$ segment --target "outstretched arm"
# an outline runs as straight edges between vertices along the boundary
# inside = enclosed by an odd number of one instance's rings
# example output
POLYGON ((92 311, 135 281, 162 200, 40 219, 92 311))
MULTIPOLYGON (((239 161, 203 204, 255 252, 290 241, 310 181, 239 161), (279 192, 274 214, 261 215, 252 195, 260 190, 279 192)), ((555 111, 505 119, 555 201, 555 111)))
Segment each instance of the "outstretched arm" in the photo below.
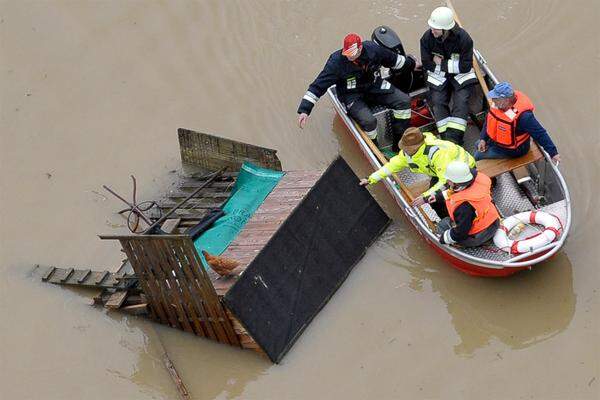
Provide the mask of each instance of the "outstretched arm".
POLYGON ((331 86, 336 83, 337 77, 334 66, 333 56, 330 56, 323 69, 316 78, 309 86, 307 91, 301 100, 297 113, 299 114, 298 119, 298 123, 301 128, 303 128, 314 106, 319 99, 327 90, 331 86))

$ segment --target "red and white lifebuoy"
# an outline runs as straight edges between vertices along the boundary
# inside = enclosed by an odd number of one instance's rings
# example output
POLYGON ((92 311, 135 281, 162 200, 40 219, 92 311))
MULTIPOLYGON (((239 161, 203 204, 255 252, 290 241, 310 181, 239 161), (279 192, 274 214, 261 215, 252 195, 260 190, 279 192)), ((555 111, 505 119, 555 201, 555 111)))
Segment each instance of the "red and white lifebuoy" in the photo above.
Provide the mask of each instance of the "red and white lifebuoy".
POLYGON ((499 248, 512 254, 521 254, 533 251, 554 241, 560 236, 562 229, 562 224, 557 216, 541 211, 528 211, 513 215, 501 221, 500 227, 493 238, 495 245, 499 248), (513 240, 508 237, 509 232, 519 223, 528 224, 538 224, 544 226, 544 230, 540 232, 521 240, 513 240))

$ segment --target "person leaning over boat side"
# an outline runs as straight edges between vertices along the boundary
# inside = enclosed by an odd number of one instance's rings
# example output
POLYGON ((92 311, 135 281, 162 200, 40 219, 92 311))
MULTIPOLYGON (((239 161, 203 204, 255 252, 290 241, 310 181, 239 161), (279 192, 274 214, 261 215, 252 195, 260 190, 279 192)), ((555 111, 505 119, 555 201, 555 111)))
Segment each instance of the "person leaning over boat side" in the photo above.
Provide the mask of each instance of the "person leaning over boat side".
POLYGON ((371 41, 363 41, 357 33, 349 33, 344 39, 343 48, 331 54, 324 67, 315 80, 311 83, 301 101, 298 110, 298 123, 301 129, 305 126, 309 115, 317 101, 327 90, 331 86, 335 83, 338 97, 344 104, 348 113, 368 135, 372 140, 376 141, 377 133, 377 120, 366 103, 379 104, 391 108, 394 116, 392 126, 394 141, 394 151, 399 151, 395 147, 403 132, 409 125, 411 113, 409 96, 381 78, 380 73, 381 65, 395 70, 414 69, 417 65, 416 61, 411 57, 398 54, 371 41))
POLYGON ((423 134, 418 128, 412 127, 406 130, 400 141, 399 146, 401 150, 398 155, 394 156, 381 168, 373 173, 367 178, 360 180, 362 186, 375 184, 381 180, 408 167, 413 172, 432 176, 429 189, 415 199, 411 205, 420 206, 428 202, 441 218, 448 215, 444 205, 440 202, 434 202, 433 194, 442 188, 446 181, 445 172, 448 164, 457 159, 475 168, 475 160, 466 150, 452 142, 438 139, 431 133, 427 132, 423 134))
POLYGON ((477 80, 473 67, 473 41, 466 31, 456 24, 453 11, 447 7, 438 7, 432 12, 428 22, 430 29, 425 32, 420 40, 421 56, 423 67, 427 75, 427 84, 430 90, 431 101, 438 131, 442 137, 462 146, 469 109, 468 101, 472 91, 472 86, 477 80), (449 106, 451 95, 453 103, 451 111, 449 106))
POLYGON ((474 155, 476 160, 485 159, 496 159, 520 157, 526 154, 530 148, 530 136, 549 154, 555 164, 560 163, 560 156, 556 147, 547 132, 537 120, 533 113, 534 107, 531 101, 524 93, 514 90, 509 82, 500 82, 487 95, 492 99, 493 104, 488 113, 480 134, 480 138, 474 155))
POLYGON ((448 164, 445 173, 446 181, 449 189, 435 193, 436 201, 445 205, 449 216, 444 218, 438 223, 437 228, 441 244, 456 244, 466 247, 472 247, 479 246, 492 239, 499 227, 499 214, 492 200, 491 191, 491 179, 486 175, 472 168, 464 162, 454 161, 448 164))

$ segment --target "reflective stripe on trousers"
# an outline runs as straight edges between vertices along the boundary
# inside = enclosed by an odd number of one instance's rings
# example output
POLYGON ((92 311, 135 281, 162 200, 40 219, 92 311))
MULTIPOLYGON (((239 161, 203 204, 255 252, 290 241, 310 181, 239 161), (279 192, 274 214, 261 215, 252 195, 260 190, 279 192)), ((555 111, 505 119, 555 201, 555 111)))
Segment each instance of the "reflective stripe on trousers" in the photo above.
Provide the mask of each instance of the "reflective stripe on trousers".
POLYGON ((411 117, 411 109, 409 108, 410 109, 396 110, 392 110, 393 112, 394 118, 399 119, 410 119, 411 117))
POLYGON ((447 128, 452 128, 463 132, 466 131, 467 123, 468 122, 464 119, 456 117, 448 117, 447 120, 447 128))
POLYGON ((436 125, 439 133, 445 132, 448 128, 452 128, 463 132, 466 131, 467 121, 464 119, 456 117, 448 117, 436 122, 436 125))
POLYGON ((467 81, 473 79, 477 79, 477 77, 474 71, 474 69, 472 69, 468 72, 464 73, 455 75, 454 77, 455 81, 461 85, 467 81))
POLYGON ((442 73, 437 73, 429 71, 427 71, 427 82, 435 86, 440 86, 444 84, 445 83, 446 79, 442 73))
POLYGON ((374 130, 365 132, 370 139, 373 140, 377 138, 377 133, 378 133, 376 129, 374 130))

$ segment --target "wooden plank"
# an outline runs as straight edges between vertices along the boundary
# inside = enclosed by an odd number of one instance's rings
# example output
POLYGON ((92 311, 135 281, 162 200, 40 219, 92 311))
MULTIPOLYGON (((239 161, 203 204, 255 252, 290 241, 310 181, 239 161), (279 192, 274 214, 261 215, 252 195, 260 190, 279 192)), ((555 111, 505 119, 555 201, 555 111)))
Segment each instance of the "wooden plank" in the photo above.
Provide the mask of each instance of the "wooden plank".
MULTIPOLYGON (((223 336, 218 334, 216 329, 210 321, 208 310, 204 306, 208 298, 203 293, 202 286, 197 277, 198 276, 191 271, 195 267, 191 265, 182 249, 182 246, 180 242, 171 241, 169 244, 172 249, 181 263, 181 271, 189 284, 188 288, 190 292, 190 296, 196 309, 196 313, 204 322, 203 326, 204 330, 207 334, 206 336, 219 342, 223 336)), ((209 292, 207 296, 211 296, 209 292)))
POLYGON ((152 315, 163 324, 169 324, 169 320, 165 311, 159 300, 159 293, 155 289, 155 285, 151 285, 149 282, 149 276, 147 271, 137 256, 134 249, 131 238, 120 239, 122 247, 131 263, 134 270, 139 279, 140 284, 144 292, 148 299, 152 315))
POLYGON ((105 307, 109 309, 117 309, 121 307, 121 306, 124 302, 127 296, 128 292, 126 291, 118 291, 112 294, 111 294, 106 303, 105 302, 105 307))
POLYGON ((306 170, 290 170, 285 172, 285 174, 281 181, 286 181, 300 178, 305 179, 311 179, 318 180, 322 176, 324 171, 306 170))
MULTIPOLYGON (((155 242, 164 255, 164 259, 177 278, 182 295, 184 299, 183 304, 186 313, 193 324, 193 330, 196 335, 208 337, 208 333, 199 316, 200 315, 194 307, 195 306, 193 297, 190 291, 190 282, 181 270, 181 266, 185 265, 184 261, 179 259, 171 246, 171 241, 163 240, 165 241, 155 242)), ((209 324, 207 320, 205 324, 209 324)))
POLYGON ((408 190, 406 192, 408 196, 410 202, 411 202, 416 198, 426 191, 430 186, 430 181, 429 179, 425 179, 417 182, 407 187, 408 190))
POLYGON ((94 282, 95 285, 99 285, 100 284, 108 277, 110 273, 107 271, 105 271, 101 273, 94 282))
POLYGON ((130 275, 134 274, 134 271, 132 266, 128 259, 124 259, 126 260, 123 260, 122 264, 117 271, 116 274, 120 276, 130 275))
MULTIPOLYGON (((218 181, 218 177, 217 180, 212 182, 207 188, 213 188, 214 190, 229 191, 235 185, 235 180, 223 181, 218 181)), ((196 188, 202 185, 204 181, 199 180, 192 178, 188 178, 179 182, 177 186, 181 189, 191 189, 196 188)))
POLYGON ((131 315, 144 315, 148 313, 148 304, 146 303, 142 303, 140 304, 133 305, 122 307, 121 306, 120 311, 127 313, 131 315))
POLYGON ((50 266, 44 275, 43 274, 42 281, 48 281, 53 274, 56 270, 57 268, 53 266, 51 268, 50 266))
POLYGON ((178 234, 172 235, 141 235, 130 234, 126 235, 98 235, 103 240, 125 240, 129 241, 133 239, 136 241, 151 240, 161 240, 165 238, 189 238, 189 235, 182 235, 178 234))
POLYGON ((530 150, 528 153, 521 157, 509 159, 486 159, 477 161, 477 169, 491 178, 501 174, 527 165, 543 158, 543 155, 535 142, 532 139, 530 145, 530 150))
POLYGON ((186 220, 199 220, 203 218, 207 214, 208 210, 206 209, 177 209, 171 216, 174 218, 181 218, 182 222, 186 220))
POLYGON ((91 269, 87 269, 82 272, 80 277, 77 279, 77 283, 81 284, 82 283, 91 275, 91 269))
POLYGON ((181 248, 189 261, 192 273, 196 276, 197 280, 201 288, 209 316, 215 319, 213 325, 221 341, 239 346, 239 341, 232 328, 229 320, 225 314, 223 307, 220 302, 215 290, 202 265, 191 239, 189 238, 180 242, 181 248), (222 321, 220 323, 215 321, 222 321))
POLYGON ((65 272, 64 276, 60 279, 60 282, 64 283, 65 282, 70 278, 74 271, 74 268, 68 268, 70 269, 66 269, 65 272))
POLYGON ((174 218, 172 219, 167 219, 161 226, 161 230, 166 233, 172 233, 178 226, 181 221, 181 218, 174 218))
POLYGON ((161 278, 161 284, 170 299, 170 305, 174 307, 174 311, 184 331, 192 333, 196 333, 189 322, 190 318, 183 306, 185 301, 181 296, 181 289, 179 284, 173 276, 173 269, 177 268, 175 265, 170 263, 170 256, 166 253, 164 247, 161 245, 165 240, 146 242, 144 245, 148 251, 149 257, 152 261, 152 268, 161 278), (165 287, 167 281, 169 285, 165 287))
MULTIPOLYGON (((217 190, 226 192, 230 192, 235 185, 236 178, 226 178, 222 176, 228 173, 225 171, 218 177, 212 182, 207 187, 217 190)), ((180 190, 183 189, 193 190, 203 185, 206 180, 202 180, 191 178, 180 180, 177 186, 180 190)))
MULTIPOLYGON (((161 276, 162 274, 155 270, 152 260, 147 253, 146 247, 148 244, 140 240, 130 240, 130 243, 140 261, 140 263, 146 271, 147 281, 149 285, 154 291, 155 301, 161 304, 164 311, 165 311, 171 326, 182 330, 183 328, 178 319, 178 316, 173 308, 171 300, 167 290, 165 288, 161 276)), ((162 238, 158 237, 159 238, 154 240, 159 240, 162 238)))
MULTIPOLYGON (((229 198, 231 191, 210 191, 202 190, 201 192, 191 198, 192 199, 208 199, 229 198)), ((166 194, 166 196, 171 199, 177 199, 184 198, 192 194, 192 192, 178 191, 171 191, 166 194)))
MULTIPOLYGON (((180 210, 199 209, 203 210, 207 209, 220 208, 224 202, 216 202, 208 200, 201 199, 198 201, 190 200, 182 206, 178 208, 175 212, 180 210)), ((160 209, 167 210, 171 210, 178 204, 171 201, 162 201, 157 203, 160 209)), ((181 215, 179 213, 172 215, 181 215)))

